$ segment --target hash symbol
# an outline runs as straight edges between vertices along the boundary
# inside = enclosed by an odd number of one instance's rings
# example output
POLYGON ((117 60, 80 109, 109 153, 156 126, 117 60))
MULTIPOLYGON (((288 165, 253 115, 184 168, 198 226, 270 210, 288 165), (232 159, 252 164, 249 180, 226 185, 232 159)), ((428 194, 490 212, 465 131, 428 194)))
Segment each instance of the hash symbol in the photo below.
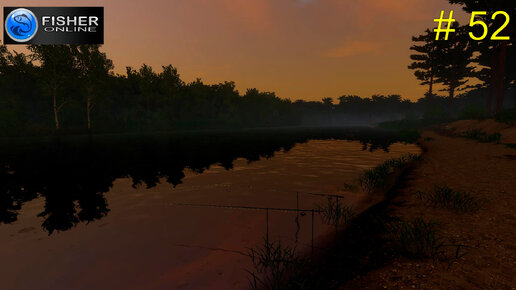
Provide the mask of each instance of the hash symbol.
POLYGON ((453 17, 453 11, 450 12, 449 17, 448 19, 444 19, 444 11, 441 11, 441 14, 439 19, 434 19, 434 22, 438 22, 438 26, 434 30, 435 33, 436 31, 436 40, 440 40, 440 36, 439 38, 441 32, 446 32, 444 40, 448 40, 449 34, 451 32, 455 32, 455 29, 450 28, 452 23, 456 21, 453 17), (444 23, 442 22, 447 23, 447 27, 444 29, 442 29, 442 24, 444 23))

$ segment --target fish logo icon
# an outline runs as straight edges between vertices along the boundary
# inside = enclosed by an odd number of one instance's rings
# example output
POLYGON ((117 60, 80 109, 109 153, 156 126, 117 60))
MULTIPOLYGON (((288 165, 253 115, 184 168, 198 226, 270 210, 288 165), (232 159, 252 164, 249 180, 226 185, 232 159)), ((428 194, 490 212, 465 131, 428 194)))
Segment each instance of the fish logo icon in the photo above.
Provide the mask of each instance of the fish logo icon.
POLYGON ((36 35, 38 28, 38 21, 34 13, 27 9, 23 8, 19 8, 14 10, 7 16, 5 24, 5 29, 9 37, 13 40, 17 42, 26 42, 32 39, 36 35))

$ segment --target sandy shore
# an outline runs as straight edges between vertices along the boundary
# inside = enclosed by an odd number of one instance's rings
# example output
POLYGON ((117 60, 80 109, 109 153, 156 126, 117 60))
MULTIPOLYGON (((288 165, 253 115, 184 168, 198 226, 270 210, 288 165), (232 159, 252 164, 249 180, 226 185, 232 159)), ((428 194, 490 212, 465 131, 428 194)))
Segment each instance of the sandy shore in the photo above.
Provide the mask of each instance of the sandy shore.
MULTIPOLYGON (((426 149, 423 162, 408 174, 404 187, 399 190, 391 206, 395 216, 405 220, 420 216, 427 220, 437 221, 440 232, 450 243, 459 243, 467 246, 466 255, 458 260, 444 261, 437 259, 417 260, 401 257, 397 257, 387 265, 354 279, 342 287, 342 289, 401 289, 410 288, 433 289, 516 289, 516 151, 501 144, 485 143, 458 137, 446 137, 427 130, 422 137, 422 147, 426 149), (430 191, 435 184, 446 185, 457 190, 469 192, 487 201, 478 212, 471 213, 458 213, 444 209, 425 206, 415 193, 419 191, 430 191)), ((457 130, 479 125, 477 121, 464 122, 447 127, 457 130)), ((509 132, 515 131, 510 128, 503 128, 509 132)), ((493 123, 486 120, 486 124, 493 123)))
POLYGON ((462 120, 451 123, 444 126, 444 129, 454 134, 463 134, 468 131, 479 130, 487 133, 488 134, 493 134, 497 133, 501 134, 500 142, 507 144, 516 144, 516 126, 497 122, 492 119, 486 119, 484 120, 462 120))

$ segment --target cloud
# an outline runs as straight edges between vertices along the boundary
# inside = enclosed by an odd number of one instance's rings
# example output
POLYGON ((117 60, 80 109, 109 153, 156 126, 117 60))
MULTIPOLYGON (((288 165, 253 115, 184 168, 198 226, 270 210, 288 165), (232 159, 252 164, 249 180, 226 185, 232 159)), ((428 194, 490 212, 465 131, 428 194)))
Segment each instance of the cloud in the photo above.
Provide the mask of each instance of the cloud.
POLYGON ((346 42, 340 46, 332 49, 323 53, 324 56, 334 58, 340 58, 353 56, 361 54, 367 54, 376 53, 380 51, 382 47, 381 43, 369 41, 361 41, 352 41, 346 42))

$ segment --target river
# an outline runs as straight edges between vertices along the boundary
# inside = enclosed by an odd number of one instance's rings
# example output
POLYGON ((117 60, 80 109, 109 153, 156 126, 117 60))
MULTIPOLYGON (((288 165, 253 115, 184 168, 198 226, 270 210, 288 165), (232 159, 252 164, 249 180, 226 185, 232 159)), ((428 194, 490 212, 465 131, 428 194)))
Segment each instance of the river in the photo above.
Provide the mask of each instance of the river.
POLYGON ((77 145, 38 145, 35 152, 22 154, 26 148, 20 145, 18 153, 5 153, 2 183, 0 238, 0 278, 4 289, 246 289, 248 285, 246 269, 252 270, 249 257, 245 256, 249 249, 261 244, 265 238, 296 247, 299 251, 308 252, 312 245, 318 251, 318 240, 332 232, 333 228, 325 224, 316 212, 313 219, 311 211, 328 198, 317 194, 342 195, 341 202, 358 209, 366 196, 345 186, 353 183, 361 172, 391 158, 421 151, 416 145, 391 142, 378 146, 363 141, 326 138, 291 140, 259 137, 248 141, 216 141, 217 145, 197 140, 195 149, 184 138, 180 143, 188 147, 170 149, 170 140, 154 151, 146 142, 126 152, 123 146, 96 145, 95 150, 87 150, 77 145), (287 211, 299 208, 306 211, 287 211), (186 158, 189 153, 197 158, 186 158))

